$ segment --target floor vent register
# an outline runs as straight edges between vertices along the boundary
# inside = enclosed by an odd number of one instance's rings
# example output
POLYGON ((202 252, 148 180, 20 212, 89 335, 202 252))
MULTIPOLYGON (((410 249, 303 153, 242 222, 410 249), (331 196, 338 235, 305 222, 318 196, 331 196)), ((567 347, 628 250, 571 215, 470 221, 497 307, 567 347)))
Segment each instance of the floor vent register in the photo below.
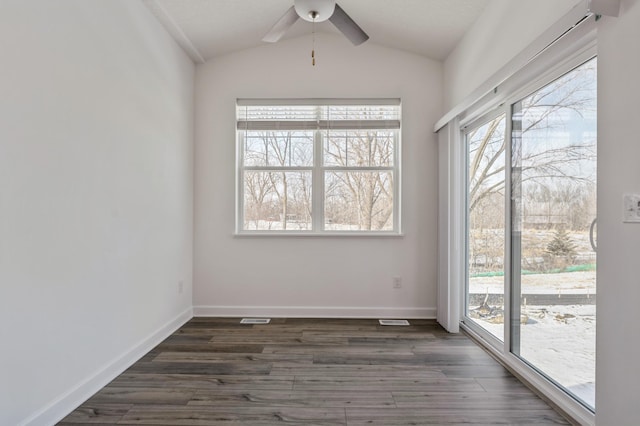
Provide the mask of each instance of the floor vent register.
POLYGON ((379 321, 380 325, 385 326, 408 326, 411 324, 406 320, 388 320, 380 319, 379 321))
POLYGON ((239 322, 242 324, 269 324, 271 319, 269 318, 244 318, 239 322))

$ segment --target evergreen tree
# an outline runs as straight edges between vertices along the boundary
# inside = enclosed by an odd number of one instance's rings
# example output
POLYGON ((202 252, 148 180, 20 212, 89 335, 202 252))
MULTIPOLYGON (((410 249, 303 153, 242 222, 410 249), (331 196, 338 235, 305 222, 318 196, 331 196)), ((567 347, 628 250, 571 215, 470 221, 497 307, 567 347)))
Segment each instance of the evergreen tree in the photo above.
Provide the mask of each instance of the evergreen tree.
POLYGON ((558 256, 568 258, 572 258, 576 253, 576 246, 573 242, 571 238, 568 234, 564 228, 556 229, 552 240, 548 243, 545 252, 553 256, 558 256))

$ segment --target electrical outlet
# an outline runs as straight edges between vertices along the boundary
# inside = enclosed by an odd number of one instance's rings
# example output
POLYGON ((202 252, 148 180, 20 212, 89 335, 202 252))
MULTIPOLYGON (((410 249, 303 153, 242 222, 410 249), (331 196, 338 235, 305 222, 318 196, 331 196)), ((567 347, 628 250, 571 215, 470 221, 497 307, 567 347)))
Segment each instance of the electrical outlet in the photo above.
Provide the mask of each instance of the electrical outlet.
POLYGON ((184 285, 182 284, 184 284, 182 280, 181 279, 178 283, 178 293, 181 294, 182 294, 184 289, 184 285))
POLYGON ((402 281, 401 277, 394 277, 393 280, 393 288, 397 289, 402 288, 402 281))

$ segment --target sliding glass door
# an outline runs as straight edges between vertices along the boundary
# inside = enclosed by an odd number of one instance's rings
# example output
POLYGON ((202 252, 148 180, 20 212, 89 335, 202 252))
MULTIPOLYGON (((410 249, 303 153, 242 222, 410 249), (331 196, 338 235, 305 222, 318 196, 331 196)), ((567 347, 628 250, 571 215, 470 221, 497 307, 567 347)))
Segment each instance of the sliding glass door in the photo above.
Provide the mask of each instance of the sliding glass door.
POLYGON ((500 341, 504 341, 504 329, 505 215, 505 181, 506 115, 500 112, 499 115, 481 119, 465 131, 465 137, 467 148, 467 272, 467 288, 465 304, 466 316, 478 326, 500 341))
POLYGON ((496 347, 511 354, 592 410, 595 404, 596 245, 594 233, 596 220, 596 59, 594 58, 570 70, 554 80, 542 84, 507 103, 487 118, 474 121, 463 130, 467 151, 467 227, 466 231, 467 269, 464 322, 496 347))
POLYGON ((596 255, 592 235, 596 212, 596 59, 592 59, 512 105, 512 129, 511 284, 511 351, 593 409, 595 392, 596 255))

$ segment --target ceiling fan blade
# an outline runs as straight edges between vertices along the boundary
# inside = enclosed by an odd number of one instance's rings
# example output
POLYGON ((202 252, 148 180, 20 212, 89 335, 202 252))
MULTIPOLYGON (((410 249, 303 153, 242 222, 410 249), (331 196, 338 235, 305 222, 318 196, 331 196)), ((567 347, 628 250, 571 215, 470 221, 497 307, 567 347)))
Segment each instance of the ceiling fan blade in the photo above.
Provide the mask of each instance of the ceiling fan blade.
POLYGON ((361 44, 369 39, 369 37, 347 14, 336 2, 334 13, 329 19, 335 27, 339 30, 356 46, 361 44))
POLYGON ((285 33, 297 20, 299 17, 293 5, 276 23, 271 29, 263 38, 262 40, 266 42, 277 42, 285 33))

